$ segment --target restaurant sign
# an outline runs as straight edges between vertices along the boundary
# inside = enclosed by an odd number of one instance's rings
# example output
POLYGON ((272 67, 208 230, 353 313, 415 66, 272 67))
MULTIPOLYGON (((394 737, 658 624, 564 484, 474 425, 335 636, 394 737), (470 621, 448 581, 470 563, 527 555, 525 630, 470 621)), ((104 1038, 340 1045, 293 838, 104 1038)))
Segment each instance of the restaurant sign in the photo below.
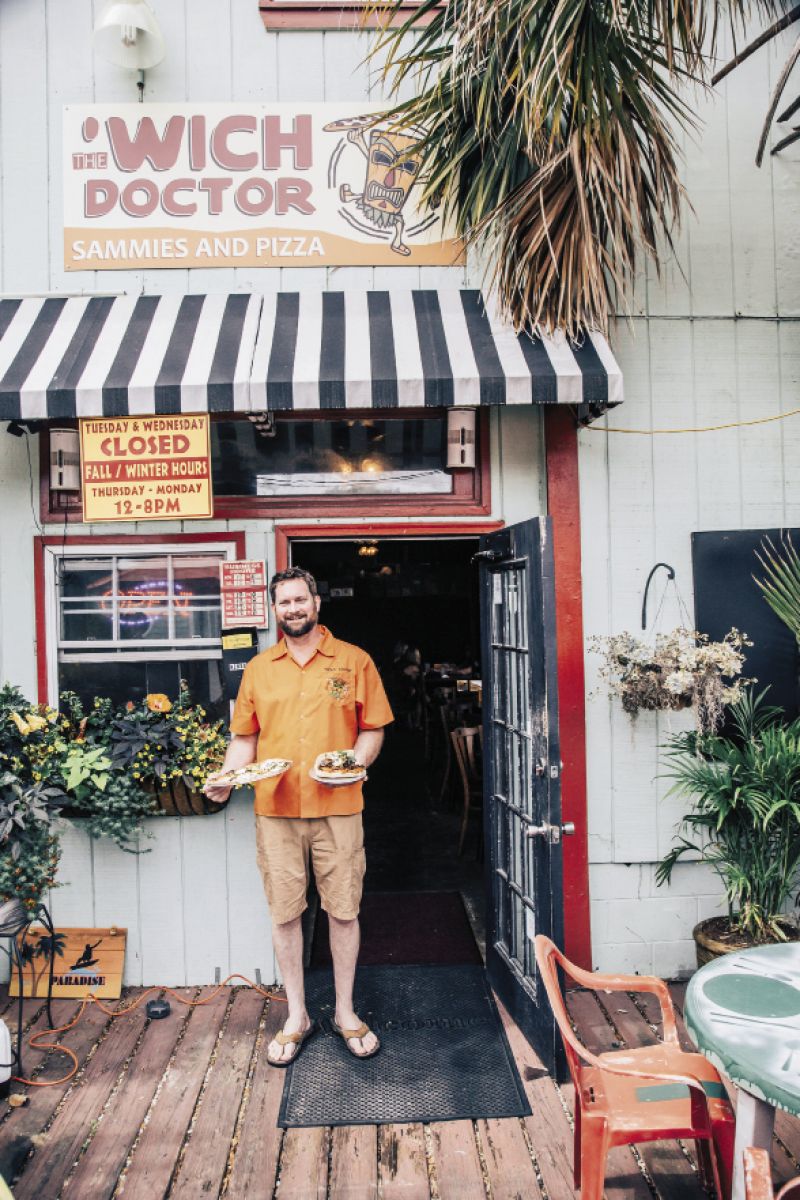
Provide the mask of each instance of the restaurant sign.
POLYGON ((209 419, 208 414, 84 419, 80 423, 81 473, 84 522, 206 518, 213 516, 209 419))
POLYGON ((463 261, 463 244, 442 227, 441 211, 419 208, 420 131, 380 121, 381 108, 356 102, 320 104, 123 104, 69 105, 64 108, 64 249, 66 270, 253 266, 450 265, 463 261))

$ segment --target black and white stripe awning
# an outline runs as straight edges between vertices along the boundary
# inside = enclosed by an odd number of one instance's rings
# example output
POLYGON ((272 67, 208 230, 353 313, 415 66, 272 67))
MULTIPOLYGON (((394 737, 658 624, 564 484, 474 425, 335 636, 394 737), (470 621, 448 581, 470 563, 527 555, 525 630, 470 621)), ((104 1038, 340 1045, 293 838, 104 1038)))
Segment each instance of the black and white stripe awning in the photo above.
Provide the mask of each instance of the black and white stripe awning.
POLYGON ((622 400, 622 375, 605 338, 593 332, 578 347, 561 336, 533 338, 515 333, 488 312, 479 291, 439 290, 395 290, 295 293, 0 299, 0 420, 28 420, 186 412, 225 412, 565 403, 593 416, 622 400))

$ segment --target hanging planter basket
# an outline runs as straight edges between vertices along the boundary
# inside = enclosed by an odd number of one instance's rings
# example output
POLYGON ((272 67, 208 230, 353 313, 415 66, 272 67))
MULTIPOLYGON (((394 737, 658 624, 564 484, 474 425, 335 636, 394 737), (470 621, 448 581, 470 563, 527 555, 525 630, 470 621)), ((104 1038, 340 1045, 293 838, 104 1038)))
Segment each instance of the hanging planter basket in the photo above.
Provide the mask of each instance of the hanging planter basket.
POLYGON ((181 777, 160 781, 158 785, 151 783, 147 788, 156 798, 162 814, 172 816, 212 815, 221 811, 228 805, 228 799, 221 803, 213 803, 203 792, 188 788, 181 777))

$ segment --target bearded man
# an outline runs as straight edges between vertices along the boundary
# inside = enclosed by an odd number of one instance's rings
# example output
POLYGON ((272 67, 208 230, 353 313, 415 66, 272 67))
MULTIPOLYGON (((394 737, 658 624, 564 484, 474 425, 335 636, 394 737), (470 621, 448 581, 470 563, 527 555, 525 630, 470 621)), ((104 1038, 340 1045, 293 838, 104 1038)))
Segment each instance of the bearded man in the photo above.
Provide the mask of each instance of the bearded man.
MULTIPOLYGON (((289 1017, 266 1051, 270 1064, 288 1067, 315 1029, 305 1006, 301 915, 307 906, 306 895, 312 868, 322 907, 328 914, 336 996, 334 1028, 354 1056, 369 1059, 381 1048, 376 1036, 353 1011, 353 987, 360 941, 358 917, 365 869, 362 820, 364 775, 353 783, 330 785, 314 776, 318 756, 334 750, 351 749, 364 773, 381 751, 384 727, 394 719, 376 667, 365 651, 335 638, 319 621, 320 599, 313 575, 295 566, 274 576, 269 584, 272 608, 282 640, 246 664, 231 723, 232 739, 220 774, 269 757, 291 760, 291 766, 283 775, 255 782, 257 858, 273 922, 273 941, 287 996, 289 1017)), ((231 788, 211 775, 204 788, 211 799, 223 803, 231 788)))

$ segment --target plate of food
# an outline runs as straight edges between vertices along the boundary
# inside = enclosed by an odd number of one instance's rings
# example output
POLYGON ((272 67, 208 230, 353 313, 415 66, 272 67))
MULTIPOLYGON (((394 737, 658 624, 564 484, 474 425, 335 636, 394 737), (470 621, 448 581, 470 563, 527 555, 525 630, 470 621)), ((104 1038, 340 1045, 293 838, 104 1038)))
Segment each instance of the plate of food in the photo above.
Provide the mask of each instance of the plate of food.
POLYGON ((311 777, 317 781, 333 786, 351 784, 366 779, 366 769, 357 761, 353 750, 337 750, 324 753, 318 756, 310 773, 311 777))
POLYGON ((215 776, 212 781, 215 784, 234 787, 251 785, 255 782, 283 774, 292 766, 292 761, 279 758, 269 758, 221 773, 215 776))

